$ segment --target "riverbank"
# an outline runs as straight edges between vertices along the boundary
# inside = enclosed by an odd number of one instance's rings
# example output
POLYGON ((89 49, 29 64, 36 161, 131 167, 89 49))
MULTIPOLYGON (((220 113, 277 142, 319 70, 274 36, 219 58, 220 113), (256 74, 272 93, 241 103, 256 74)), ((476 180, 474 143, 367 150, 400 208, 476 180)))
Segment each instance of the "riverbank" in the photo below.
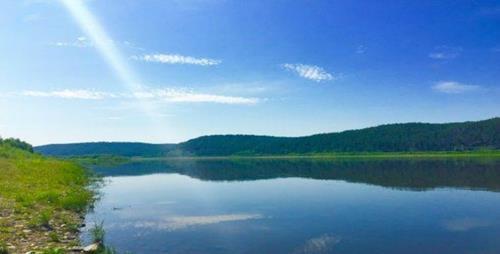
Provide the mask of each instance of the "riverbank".
POLYGON ((243 155, 221 156, 177 156, 155 157, 123 157, 121 162, 157 160, 213 160, 236 159, 434 159, 443 158, 447 159, 454 158, 461 158, 465 159, 470 158, 500 158, 500 150, 481 150, 477 151, 447 151, 425 152, 363 152, 341 153, 321 153, 299 154, 269 155, 243 155))
POLYGON ((79 245, 79 229, 83 222, 84 215, 93 200, 94 192, 88 187, 91 183, 90 175, 85 169, 74 162, 45 157, 28 151, 5 144, 0 144, 0 253, 26 253, 30 251, 50 253, 60 253, 79 245))

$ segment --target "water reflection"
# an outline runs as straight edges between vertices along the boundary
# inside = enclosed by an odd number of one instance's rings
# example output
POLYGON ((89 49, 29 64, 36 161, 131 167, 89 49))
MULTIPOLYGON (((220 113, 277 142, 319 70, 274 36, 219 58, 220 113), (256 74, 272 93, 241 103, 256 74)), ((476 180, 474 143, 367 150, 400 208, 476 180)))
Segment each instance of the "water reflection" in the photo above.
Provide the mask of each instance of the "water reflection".
POLYGON ((333 250, 334 246, 340 242, 342 238, 326 234, 323 235, 318 237, 312 238, 306 241, 305 244, 293 252, 293 254, 306 254, 327 253, 331 253, 333 250))
POLYGON ((220 215, 190 216, 171 216, 154 220, 149 221, 145 220, 134 222, 129 222, 117 224, 113 224, 106 226, 109 228, 128 228, 130 227, 138 229, 159 230, 170 231, 174 231, 188 228, 198 226, 209 225, 228 222, 233 222, 250 220, 261 219, 265 217, 259 214, 222 214, 220 215))
POLYGON ((106 176, 122 176, 141 175, 155 173, 176 173, 207 181, 242 181, 294 177, 329 180, 343 180, 348 182, 372 184, 386 187, 419 190, 425 190, 443 187, 477 189, 496 191, 500 190, 500 160, 469 160, 465 159, 451 160, 351 160, 301 159, 286 160, 282 159, 250 159, 218 160, 212 159, 210 160, 162 160, 133 162, 113 167, 96 167, 96 171, 106 176))
POLYGON ((134 162, 111 168, 95 169, 107 176, 102 190, 102 198, 97 202, 93 213, 88 214, 82 240, 87 243, 90 236, 89 229, 94 221, 104 221, 107 243, 117 248, 120 253, 207 253, 211 254, 258 253, 373 253, 388 254, 409 253, 413 254, 430 253, 500 253, 500 192, 500 164, 494 160, 273 160, 244 160, 182 160, 134 162))
POLYGON ((493 225, 494 224, 490 221, 484 219, 472 218, 458 218, 460 219, 456 219, 448 220, 444 222, 444 226, 448 231, 457 232, 463 232, 468 231, 473 229, 482 228, 488 227, 493 225))

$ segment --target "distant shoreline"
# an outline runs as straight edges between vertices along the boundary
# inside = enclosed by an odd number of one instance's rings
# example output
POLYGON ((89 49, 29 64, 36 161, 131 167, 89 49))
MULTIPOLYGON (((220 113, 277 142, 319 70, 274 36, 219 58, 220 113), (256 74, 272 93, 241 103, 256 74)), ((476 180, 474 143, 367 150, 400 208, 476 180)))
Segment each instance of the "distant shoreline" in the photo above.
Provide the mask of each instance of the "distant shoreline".
POLYGON ((476 159, 485 158, 500 159, 500 150, 483 150, 479 151, 445 151, 423 152, 369 152, 347 153, 329 153, 307 154, 270 155, 243 155, 221 156, 176 156, 148 157, 134 156, 130 157, 111 155, 97 155, 79 156, 63 157, 83 164, 104 165, 113 165, 131 162, 151 161, 172 160, 240 160, 263 159, 274 159, 278 160, 295 159, 320 159, 324 160, 347 159, 476 159))
POLYGON ((331 159, 340 158, 414 158, 450 158, 489 157, 500 157, 500 150, 492 150, 490 151, 475 151, 457 152, 453 151, 433 152, 370 152, 348 153, 336 153, 314 154, 303 154, 281 155, 243 155, 221 156, 176 156, 154 157, 130 157, 130 160, 135 161, 141 160, 184 159, 296 159, 333 158, 331 159))

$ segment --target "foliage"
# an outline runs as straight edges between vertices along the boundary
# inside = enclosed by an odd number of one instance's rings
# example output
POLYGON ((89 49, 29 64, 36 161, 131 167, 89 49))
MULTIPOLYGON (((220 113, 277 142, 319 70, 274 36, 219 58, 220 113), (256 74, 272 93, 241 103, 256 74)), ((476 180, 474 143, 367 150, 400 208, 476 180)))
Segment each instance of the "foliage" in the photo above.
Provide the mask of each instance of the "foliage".
POLYGON ((403 124, 392 124, 358 130, 353 130, 336 133, 320 134, 311 136, 294 138, 244 135, 223 135, 202 137, 188 141, 179 145, 182 150, 195 155, 212 156, 243 155, 303 154, 314 153, 353 152, 393 152, 404 151, 408 152, 421 151, 462 151, 482 149, 500 149, 500 117, 489 120, 474 122, 439 124, 411 123, 403 124))
POLYGON ((500 118, 471 122, 437 124, 419 123, 391 124, 357 130, 353 130, 335 133, 320 134, 297 138, 247 135, 218 135, 199 137, 177 145, 165 144, 125 143, 108 143, 104 142, 57 145, 51 145, 35 147, 36 151, 49 155, 64 156, 98 155, 103 154, 123 156, 141 156, 145 157, 184 156, 188 155, 201 156, 215 156, 278 155, 336 153, 383 152, 451 151, 465 151, 485 149, 500 149, 500 118))
POLYGON ((137 156, 147 156, 152 157, 165 155, 173 149, 174 145, 164 144, 152 144, 133 142, 94 142, 90 143, 59 144, 46 145, 35 147, 35 151, 45 155, 66 157, 73 156, 81 156, 92 157, 98 155, 110 155, 130 157, 137 156))
POLYGON ((121 164, 126 163, 130 161, 129 157, 120 156, 116 155, 87 155, 85 156, 72 156, 68 158, 70 160, 82 165, 87 166, 115 166, 121 164))
POLYGON ((6 145, 23 150, 30 152, 33 152, 33 148, 32 145, 26 142, 22 141, 18 139, 12 138, 2 139, 0 136, 0 145, 6 145))

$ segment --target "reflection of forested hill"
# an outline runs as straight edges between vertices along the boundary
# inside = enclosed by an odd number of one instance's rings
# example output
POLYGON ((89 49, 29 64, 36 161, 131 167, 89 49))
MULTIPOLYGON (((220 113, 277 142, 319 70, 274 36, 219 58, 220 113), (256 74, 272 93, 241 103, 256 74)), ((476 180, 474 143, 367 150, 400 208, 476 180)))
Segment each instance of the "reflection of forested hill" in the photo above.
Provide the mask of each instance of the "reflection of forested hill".
POLYGON ((157 161, 134 162, 111 168, 96 168, 96 172, 109 176, 138 175, 154 173, 178 173, 202 180, 215 181, 240 181, 277 178, 292 177, 332 180, 340 180, 377 185, 388 187, 421 190, 443 187, 482 189, 496 191, 500 191, 500 161, 454 160, 321 160, 245 159, 238 160, 179 160, 157 161))

